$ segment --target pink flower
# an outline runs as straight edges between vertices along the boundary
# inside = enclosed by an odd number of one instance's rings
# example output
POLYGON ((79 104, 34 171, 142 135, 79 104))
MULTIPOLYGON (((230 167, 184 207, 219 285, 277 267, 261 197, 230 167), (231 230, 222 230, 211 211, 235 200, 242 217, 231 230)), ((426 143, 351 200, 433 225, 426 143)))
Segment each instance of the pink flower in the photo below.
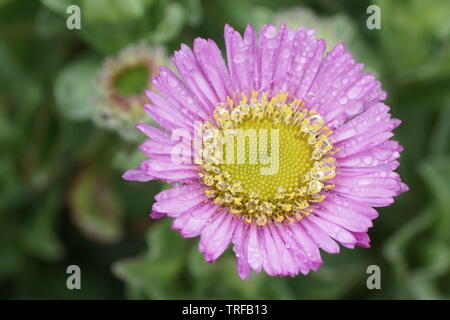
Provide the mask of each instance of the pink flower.
POLYGON ((233 242, 239 276, 244 280, 252 269, 257 272, 263 270, 270 275, 293 276, 315 270, 323 263, 319 248, 329 253, 338 253, 341 245, 348 248, 371 246, 368 231, 378 214, 374 207, 391 205, 394 197, 409 189, 395 172, 402 147, 391 139, 393 130, 401 121, 390 118, 389 107, 381 102, 387 96, 371 73, 361 73, 363 65, 357 64, 341 43, 325 55, 325 41, 315 39, 315 31, 301 27, 296 32, 281 24, 280 29, 266 24, 257 36, 250 25, 242 36, 230 26, 225 26, 226 64, 215 41, 196 38, 193 51, 184 44, 173 58, 178 75, 163 66, 153 80, 153 85, 160 93, 146 92, 153 104, 145 106, 145 110, 163 129, 141 124, 137 126, 148 138, 140 148, 150 158, 141 163, 141 167, 124 173, 124 179, 144 182, 161 178, 174 186, 158 194, 151 214, 153 218, 168 216, 174 219, 173 226, 185 237, 201 236, 199 248, 207 262, 214 262, 233 242), (180 158, 178 153, 184 148, 189 150, 180 158))

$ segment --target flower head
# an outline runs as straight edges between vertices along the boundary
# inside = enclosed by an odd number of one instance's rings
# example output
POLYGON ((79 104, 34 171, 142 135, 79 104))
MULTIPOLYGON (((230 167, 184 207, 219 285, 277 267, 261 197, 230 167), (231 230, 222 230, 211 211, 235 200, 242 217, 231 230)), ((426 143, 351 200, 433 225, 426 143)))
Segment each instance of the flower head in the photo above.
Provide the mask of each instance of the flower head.
POLYGON ((138 136, 135 133, 134 126, 136 122, 145 121, 149 122, 149 118, 145 116, 142 106, 147 100, 145 94, 145 90, 152 89, 151 83, 147 80, 156 74, 159 66, 165 62, 165 54, 163 48, 157 47, 151 47, 143 43, 141 43, 127 47, 120 51, 116 57, 107 57, 97 75, 96 84, 98 95, 95 100, 97 108, 94 113, 94 119, 99 125, 113 129, 119 132, 121 136, 127 139, 134 139, 138 136))
POLYGON ((147 92, 152 104, 146 105, 145 110, 163 129, 141 124, 137 127, 150 138, 141 145, 141 149, 149 158, 138 168, 127 171, 123 178, 142 182, 161 178, 174 186, 158 194, 151 214, 153 218, 167 216, 174 218, 173 225, 184 237, 200 236, 200 249, 208 262, 214 262, 232 242, 237 259, 238 274, 244 280, 252 269, 257 272, 263 270, 270 275, 295 275, 317 269, 323 262, 318 248, 330 253, 340 252, 339 244, 352 249, 356 245, 369 248, 368 230, 378 214, 373 208, 391 204, 394 197, 408 189, 394 170, 398 167, 397 159, 402 148, 397 142, 390 140, 393 130, 401 122, 390 117, 389 108, 380 101, 387 96, 371 73, 362 73, 362 64, 358 64, 341 43, 325 55, 325 41, 316 39, 314 30, 301 27, 295 32, 281 23, 280 29, 266 24, 257 35, 250 25, 242 36, 229 26, 225 26, 226 64, 217 45, 211 40, 195 39, 193 51, 184 44, 173 58, 178 75, 163 66, 152 82, 159 93, 147 92))

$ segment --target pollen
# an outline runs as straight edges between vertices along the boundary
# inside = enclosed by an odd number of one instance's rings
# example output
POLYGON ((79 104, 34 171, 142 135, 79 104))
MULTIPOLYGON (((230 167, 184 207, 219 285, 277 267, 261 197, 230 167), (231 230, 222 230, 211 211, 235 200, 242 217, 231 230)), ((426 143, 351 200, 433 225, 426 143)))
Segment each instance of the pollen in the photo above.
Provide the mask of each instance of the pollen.
POLYGON ((202 124, 199 130, 202 138, 201 149, 196 160, 200 168, 199 176, 205 188, 205 195, 219 205, 227 208, 231 212, 249 223, 254 222, 262 227, 270 221, 283 222, 291 222, 299 220, 310 213, 314 204, 326 198, 322 191, 334 187, 326 181, 335 176, 334 154, 337 150, 333 146, 333 142, 329 137, 332 132, 325 124, 324 119, 313 110, 306 108, 303 102, 297 99, 288 99, 288 94, 281 92, 268 100, 267 95, 254 92, 250 99, 244 95, 236 105, 232 99, 216 106, 213 119, 202 124))

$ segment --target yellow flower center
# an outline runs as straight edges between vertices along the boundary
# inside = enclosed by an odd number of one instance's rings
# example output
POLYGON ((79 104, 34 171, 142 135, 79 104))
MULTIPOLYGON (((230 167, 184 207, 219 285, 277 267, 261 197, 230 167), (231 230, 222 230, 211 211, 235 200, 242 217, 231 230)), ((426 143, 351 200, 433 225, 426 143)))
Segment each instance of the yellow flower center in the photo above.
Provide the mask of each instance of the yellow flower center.
POLYGON ((311 160, 312 148, 305 139, 298 139, 298 131, 296 126, 282 122, 275 123, 269 119, 255 120, 250 119, 236 126, 235 143, 231 146, 225 143, 224 148, 226 161, 227 148, 234 148, 232 161, 219 165, 222 171, 229 172, 233 180, 240 181, 244 190, 252 190, 257 192, 261 199, 268 200, 274 197, 279 187, 282 186, 289 190, 298 186, 299 179, 308 172, 312 164, 311 160), (239 152, 245 156, 243 163, 239 163, 238 158, 239 152), (240 138, 242 143, 238 144, 240 138))
POLYGON ((311 212, 310 203, 322 201, 324 197, 320 192, 326 188, 333 188, 325 181, 335 176, 334 159, 331 155, 336 151, 329 136, 332 132, 325 125, 323 118, 312 110, 306 109, 301 101, 296 99, 287 100, 288 95, 282 92, 269 100, 265 94, 258 98, 259 94, 254 92, 249 102, 245 94, 236 106, 232 100, 218 106, 214 113, 214 119, 203 124, 201 128, 202 137, 200 154, 195 160, 201 166, 200 177, 206 187, 205 194, 217 204, 227 207, 229 211, 240 216, 248 223, 254 221, 259 225, 264 225, 271 220, 281 222, 286 219, 291 222, 300 219, 311 212))

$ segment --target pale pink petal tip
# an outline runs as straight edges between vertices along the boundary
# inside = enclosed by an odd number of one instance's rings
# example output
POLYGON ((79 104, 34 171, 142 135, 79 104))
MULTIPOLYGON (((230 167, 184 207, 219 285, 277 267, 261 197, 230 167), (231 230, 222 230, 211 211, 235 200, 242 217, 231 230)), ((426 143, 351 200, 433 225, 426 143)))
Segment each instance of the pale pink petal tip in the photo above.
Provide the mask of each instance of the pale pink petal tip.
POLYGON ((153 180, 155 179, 144 170, 140 168, 136 168, 138 169, 132 169, 125 172, 122 176, 123 179, 130 181, 146 182, 149 181, 153 180))

